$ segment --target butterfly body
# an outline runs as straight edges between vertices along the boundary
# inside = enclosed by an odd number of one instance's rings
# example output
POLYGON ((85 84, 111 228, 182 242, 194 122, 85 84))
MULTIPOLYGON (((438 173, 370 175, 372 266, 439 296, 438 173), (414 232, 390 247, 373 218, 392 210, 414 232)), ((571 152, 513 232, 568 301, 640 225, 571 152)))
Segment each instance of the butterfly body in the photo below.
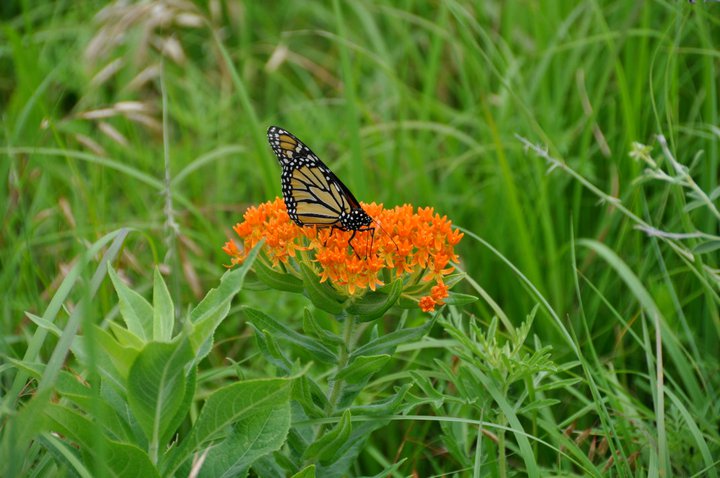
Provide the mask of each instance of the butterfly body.
POLYGON ((283 198, 290 218, 299 226, 308 226, 327 227, 353 232, 348 244, 352 247, 352 240, 357 232, 370 231, 374 233, 373 220, 363 209, 352 193, 322 161, 303 143, 296 137, 282 128, 271 126, 267 132, 269 142, 282 167, 281 181, 283 198))

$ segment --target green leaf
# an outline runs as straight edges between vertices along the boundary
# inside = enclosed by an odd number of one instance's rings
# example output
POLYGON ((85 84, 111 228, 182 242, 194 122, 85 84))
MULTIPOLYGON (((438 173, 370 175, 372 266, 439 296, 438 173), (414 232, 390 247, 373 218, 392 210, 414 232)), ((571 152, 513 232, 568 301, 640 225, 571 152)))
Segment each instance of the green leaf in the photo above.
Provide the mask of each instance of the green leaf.
MULTIPOLYGON (((79 377, 66 371, 60 371, 53 392, 74 403, 84 410, 92 410, 97 422, 108 432, 116 436, 126 438, 130 436, 128 428, 121 421, 113 408, 103 400, 99 400, 94 395, 89 385, 83 383, 79 377)), ((26 371, 29 375, 38 379, 43 375, 46 366, 42 364, 29 364, 9 357, 9 362, 14 364, 17 368, 26 371)))
POLYGON ((354 360, 357 357, 364 355, 392 354, 395 350, 397 346, 418 339, 427 333, 435 322, 428 320, 424 325, 414 328, 402 328, 398 330, 382 336, 370 341, 366 344, 354 350, 350 356, 350 360, 354 360))
POLYGON ((720 198, 720 186, 718 186, 709 193, 708 196, 712 202, 720 198))
POLYGON ((160 438, 168 432, 170 424, 183 403, 186 387, 185 368, 193 359, 188 342, 184 337, 172 343, 150 342, 140 353, 131 368, 128 378, 128 402, 133 413, 148 439, 152 443, 159 443, 160 438))
POLYGON ((300 376, 293 384, 292 395, 292 399, 297 401, 302 407, 306 415, 311 418, 322 418, 326 417, 325 408, 327 405, 327 399, 318 385, 310 378, 306 376, 300 376))
MULTIPOLYGON (((37 436, 36 443, 36 447, 40 447, 47 451, 55 460, 54 466, 61 469, 72 470, 72 475, 82 478, 93 478, 93 473, 88 469, 76 447, 72 443, 68 443, 57 434, 47 433, 37 436)), ((24 456, 25 461, 32 460, 36 457, 29 453, 24 456)), ((18 476, 18 474, 10 475, 6 473, 1 476, 18 476)), ((21 465, 21 460, 15 460, 17 465, 21 465)))
POLYGON ((376 417, 372 421, 355 423, 352 432, 344 443, 338 442, 334 455, 334 460, 330 463, 318 463, 316 474, 320 477, 327 478, 339 478, 348 476, 348 471, 353 464, 357 462, 358 456, 362 450, 366 448, 366 444, 373 431, 386 426, 389 420, 376 417))
POLYGON ((366 380, 373 375, 381 370, 387 363, 391 359, 391 355, 383 354, 384 355, 363 356, 359 356, 337 374, 337 379, 353 384, 366 380))
POLYGON ((251 465, 259 458, 281 448, 285 441, 291 422, 290 403, 288 399, 274 406, 270 406, 257 410, 246 418, 230 427, 229 435, 225 440, 211 448, 201 469, 200 476, 228 478, 238 476, 245 476, 251 465))
POLYGON ((339 452, 348 440, 352 432, 351 413, 346 409, 337 425, 330 431, 309 446, 303 455, 303 459, 306 460, 318 462, 322 465, 327 466, 335 462, 339 456, 339 452))
POLYGON ((449 297, 442 300, 449 305, 461 306, 473 303, 479 300, 476 296, 466 294, 451 292, 449 292, 449 297))
POLYGON ((292 343, 310 353, 314 359, 327 363, 337 363, 337 357, 334 352, 317 340, 306 336, 295 331, 258 310, 243 306, 242 310, 248 316, 251 323, 258 329, 265 330, 272 334, 274 338, 292 343))
POLYGON ((405 406, 404 399, 408 391, 412 386, 412 384, 406 384, 401 387, 397 388, 394 394, 383 400, 370 404, 352 407, 350 412, 355 416, 361 415, 368 416, 389 416, 395 414, 401 408, 405 406))
POLYGON ((144 341, 149 340, 152 335, 153 325, 152 327, 153 309, 149 302, 139 294, 128 287, 118 276, 114 269, 108 264, 108 273, 118 295, 121 315, 129 331, 139 337, 144 341))
MULTIPOLYGON (((247 430, 254 429, 250 425, 260 423, 257 418, 263 417, 269 421, 271 417, 280 421, 272 421, 278 427, 274 430, 275 436, 285 436, 289 427, 290 408, 289 404, 292 379, 262 379, 235 383, 219 389, 208 398, 188 437, 170 455, 166 475, 172 475, 178 466, 190 458, 192 454, 218 440, 223 441, 234 433, 244 433, 242 428, 248 426, 247 430)), ((252 433, 245 433, 246 439, 252 441, 252 433)))
MULTIPOLYGON (((57 404, 48 404, 45 410, 45 415, 48 419, 49 429, 67 438, 87 457, 93 457, 95 466, 100 468, 104 475, 119 478, 130 476, 159 477, 158 472, 145 452, 133 445, 109 440, 103 434, 98 432, 96 424, 74 410, 57 404)), ((86 457, 85 462, 86 467, 89 461, 86 457)))
POLYGON ((720 249, 720 240, 716 239, 712 240, 709 240, 701 243, 694 247, 692 251, 693 253, 698 255, 705 254, 716 251, 716 250, 720 249))
MULTIPOLYGON (((90 388, 82 383, 79 378, 66 371, 60 371, 56 385, 55 392, 65 395, 69 394, 79 396, 91 397, 90 388)), ((13 364, 17 369, 26 371, 29 376, 39 379, 43 375, 46 365, 41 363, 28 363, 11 357, 7 357, 8 362, 13 364)))
POLYGON ((341 337, 329 331, 321 326, 311 311, 307 307, 304 312, 303 323, 303 329, 306 335, 316 336, 320 341, 327 345, 332 346, 343 345, 344 341, 341 337))
POLYGON ((315 467, 315 465, 309 465, 290 477, 293 478, 316 478, 315 467))
MULTIPOLYGON (((52 390, 47 389, 44 391, 40 391, 18 410, 14 410, 10 413, 3 411, 4 418, 0 445, 0 476, 21 476, 20 472, 24 465, 23 461, 28 461, 25 457, 29 452, 30 443, 44 431, 51 429, 46 422, 45 412, 47 409, 52 390)), ((29 376, 24 373, 25 378, 29 376)))
POLYGON ((582 381, 582 379, 576 378, 572 378, 568 379, 554 380, 534 386, 534 392, 544 392, 552 390, 558 390, 569 389, 582 381))
POLYGON ((157 266, 154 271, 153 304, 153 340, 161 342, 166 342, 171 341, 175 318, 174 305, 166 284, 162 277, 157 266))
POLYGON ((481 384, 482 388, 490 394, 500 410, 505 415, 517 443, 518 451, 518 459, 522 459, 528 472, 528 476, 532 478, 539 476, 539 467, 537 463, 536 457, 527 434, 513 408, 513 403, 508 398, 503 391, 499 389, 494 381, 489 377, 475 368, 473 371, 475 376, 481 384))
POLYGON ((706 202, 702 200, 692 200, 687 203, 683 208, 684 213, 685 212, 690 212, 696 209, 701 207, 706 206, 706 202))
POLYGON ((420 387, 425 395, 425 399, 424 402, 429 402, 436 411, 444 402, 445 396, 434 388, 431 381, 423 374, 416 371, 410 371, 410 375, 412 376, 414 384, 420 387))
POLYGON ((131 431, 131 436, 135 438, 130 441, 142 448, 147 449, 148 443, 140 426, 137 420, 130 409, 126 399, 127 395, 124 383, 121 389, 117 385, 106 380, 102 380, 100 387, 100 398, 113 409, 123 423, 128 425, 131 431))
POLYGON ((254 324, 250 323, 248 324, 255 330, 255 337, 259 348, 264 357, 272 364, 287 374, 291 374, 293 364, 291 360, 287 357, 273 336, 269 333, 267 331, 258 329, 254 324))
POLYGON ((34 323, 40 328, 44 329, 50 332, 57 337, 60 337, 62 334, 62 330, 55 325, 55 324, 48 320, 38 316, 29 312, 25 312, 25 315, 34 323))
POLYGON ((403 285, 402 279, 398 279, 391 284, 375 291, 369 292, 345 309, 347 313, 357 316, 360 321, 370 321, 383 316, 397 301, 402 291, 403 285))
POLYGON ((109 326, 117 340, 121 346, 133 348, 137 350, 141 350, 149 340, 144 339, 130 331, 121 324, 114 322, 110 322, 109 326))
MULTIPOLYGON (((84 317, 88 317, 86 305, 94 296, 107 272, 107 265, 118 253, 127 235, 127 229, 120 229, 106 235, 88 247, 62 281, 42 316, 44 320, 55 321, 70 292, 96 255, 101 254, 102 258, 89 283, 83 287, 83 297, 76 308, 71 312, 63 328, 63 332, 47 362, 48 366, 35 394, 34 401, 41 397, 46 400, 49 396, 43 391, 52 389, 54 379, 66 362, 66 354, 72 347, 84 317)), ((39 327, 27 342, 23 358, 27 362, 38 361, 49 351, 46 345, 47 330, 39 327)), ((26 385, 27 375, 19 372, 14 377, 10 386, 6 382, 3 388, 3 402, 0 408, 7 410, 14 408, 14 402, 26 385)), ((4 449, 0 446, 0 474, 7 469, 17 469, 14 465, 3 465, 5 456, 4 449)), ((22 449, 30 445, 9 439, 16 446, 22 449)))
MULTIPOLYGON (((97 326, 92 326, 95 328, 93 332, 97 347, 95 356, 92 359, 96 361, 95 365, 103 378, 115 384, 119 385, 121 389, 125 389, 125 382, 129 373, 130 368, 133 362, 139 353, 139 349, 123 346, 107 331, 97 326)), ((73 352, 80 362, 87 365, 89 358, 86 351, 85 336, 77 336, 73 344, 73 352)))
POLYGON ((192 366, 187 376, 185 389, 183 399, 178 407, 174 417, 170 420, 165 433, 160 439, 159 444, 169 443, 173 435, 184 422, 193 403, 197 386, 197 366, 192 366))
POLYGON ((220 323, 227 315, 233 298, 243 287, 245 277, 256 258, 263 244, 262 240, 252 250, 241 267, 227 272, 223 276, 218 287, 209 291, 205 298, 190 312, 190 322, 188 334, 192 348, 198 362, 210 352, 214 332, 220 323))
POLYGON ((272 453, 274 454, 264 456, 260 458, 252 465, 253 475, 255 477, 264 478, 283 477, 292 471, 294 471, 297 467, 293 462, 280 464, 277 461, 281 461, 285 462, 290 461, 283 453, 272 453))
POLYGON ((536 399, 532 402, 518 410, 517 413, 520 416, 527 414, 532 411, 542 409, 548 409, 562 401, 555 399, 536 399))
POLYGON ((305 264, 301 264, 300 268, 302 275, 306 293, 315 306, 325 311, 338 316, 344 312, 344 298, 337 293, 333 287, 326 282, 321 283, 313 270, 305 264))
POLYGON ((255 264, 253 268, 258 279, 263 283, 273 289, 298 293, 302 292, 304 290, 303 281, 291 274, 279 272, 269 267, 259 260, 255 264))
POLYGON ((365 478, 386 478, 395 474, 401 467, 405 462, 408 458, 403 458, 398 461, 388 466, 382 471, 370 477, 362 477, 365 478))
MULTIPOLYGON (((103 383, 111 384, 125 396, 125 383, 130 369, 129 364, 123 376, 113 364, 111 357, 106 352, 102 345, 97 347, 100 341, 95 339, 95 355, 91 358, 94 362, 92 365, 99 373, 103 383)), ((90 358, 87 353, 87 342, 85 336, 79 335, 73 340, 72 351, 76 358, 83 366, 87 367, 91 366, 89 362, 90 358)), ((132 350, 127 361, 132 362, 139 352, 138 350, 132 350)), ((111 338, 114 344, 118 344, 107 331, 103 330, 104 333, 111 338)))

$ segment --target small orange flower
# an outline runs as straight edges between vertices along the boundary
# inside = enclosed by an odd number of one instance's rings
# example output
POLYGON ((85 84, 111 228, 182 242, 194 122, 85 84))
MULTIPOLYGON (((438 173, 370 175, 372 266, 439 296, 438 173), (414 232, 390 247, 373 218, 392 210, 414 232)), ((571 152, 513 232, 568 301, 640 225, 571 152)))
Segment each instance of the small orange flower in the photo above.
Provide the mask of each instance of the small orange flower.
POLYGON ((423 312, 430 312, 434 310, 436 303, 434 299, 430 296, 425 296, 420 299, 419 304, 420 307, 423 312))
MULTIPOLYGON (((356 252, 347 246, 352 232, 329 228, 301 227, 291 222, 282 198, 251 207, 244 213, 244 221, 235 225, 233 229, 242 240, 243 247, 239 248, 233 241, 227 242, 223 249, 231 258, 232 265, 243 263, 247 253, 264 238, 263 252, 274 268, 281 263, 288 265, 291 259, 304 263, 316 271, 322 282, 328 281, 339 291, 348 296, 361 295, 384 284, 382 276, 392 281, 402 276, 405 288, 414 287, 413 296, 423 311, 431 311, 448 296, 448 288, 442 279, 453 271, 452 263, 459 260, 453 249, 464 235, 453 228, 447 217, 436 214, 432 208, 418 208, 417 214, 409 204, 385 210, 381 204, 362 204, 363 209, 376 221, 374 235, 369 231, 356 233, 352 243, 356 252), (420 293, 416 292, 418 284, 427 284, 420 293), (418 298, 429 291, 430 295, 418 298)), ((295 267, 286 267, 290 273, 296 272, 295 267)))

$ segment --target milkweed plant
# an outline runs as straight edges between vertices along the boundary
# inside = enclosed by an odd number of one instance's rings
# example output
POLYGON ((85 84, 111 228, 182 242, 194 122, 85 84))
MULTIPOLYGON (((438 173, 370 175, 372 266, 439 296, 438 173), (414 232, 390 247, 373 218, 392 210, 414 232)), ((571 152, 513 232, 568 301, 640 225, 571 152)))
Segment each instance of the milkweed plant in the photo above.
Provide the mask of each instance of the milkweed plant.
POLYGON ((306 423, 288 438, 289 457, 294 465, 275 471, 283 475, 305 464, 314 467, 316 476, 343 476, 372 431, 387 424, 387 419, 353 421, 358 416, 382 417, 397 414, 405 405, 404 398, 410 384, 401 387, 384 400, 359 404, 355 401, 374 377, 391 359, 398 346, 420 339, 430 330, 439 308, 448 303, 466 303, 476 298, 449 291, 462 277, 453 266, 459 259, 454 249, 463 236, 446 217, 438 214, 431 208, 414 208, 408 205, 387 209, 377 203, 362 204, 362 209, 375 220, 376 229, 355 234, 353 245, 349 243, 354 231, 298 226, 289 218, 284 200, 278 199, 248 208, 242 221, 232 228, 238 237, 227 242, 223 249, 230 257, 231 266, 247 264, 251 254, 257 254, 252 269, 253 278, 266 287, 282 292, 304 294, 315 307, 335 318, 335 323, 319 320, 311 308, 306 309, 303 318, 304 335, 292 330, 288 324, 271 317, 271 312, 245 309, 262 353, 285 376, 296 376, 302 369, 287 352, 286 346, 291 345, 308 352, 313 362, 323 363, 328 377, 325 386, 306 373, 298 376, 293 387, 293 398, 299 405, 293 412, 293 423, 306 423), (376 320, 389 314, 393 310, 399 311, 391 325, 394 330, 384 334, 376 320), (411 322, 419 322, 414 328, 407 325, 411 322))

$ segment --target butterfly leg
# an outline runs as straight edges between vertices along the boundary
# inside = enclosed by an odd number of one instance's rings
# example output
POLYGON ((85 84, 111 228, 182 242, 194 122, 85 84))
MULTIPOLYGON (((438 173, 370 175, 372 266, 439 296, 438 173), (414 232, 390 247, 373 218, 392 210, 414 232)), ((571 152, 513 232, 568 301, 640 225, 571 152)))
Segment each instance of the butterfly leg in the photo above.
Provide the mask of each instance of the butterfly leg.
POLYGON ((348 241, 348 245, 350 246, 354 253, 355 253, 356 257, 360 258, 359 254, 357 252, 353 246, 352 243, 352 241, 355 236, 357 232, 357 230, 353 230, 351 236, 348 241))

